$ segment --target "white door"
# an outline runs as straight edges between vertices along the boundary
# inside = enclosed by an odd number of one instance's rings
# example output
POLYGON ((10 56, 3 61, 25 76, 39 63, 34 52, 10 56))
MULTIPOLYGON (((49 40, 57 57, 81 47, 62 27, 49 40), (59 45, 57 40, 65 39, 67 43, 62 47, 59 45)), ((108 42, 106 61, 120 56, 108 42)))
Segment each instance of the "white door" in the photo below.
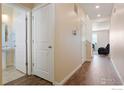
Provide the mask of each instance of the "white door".
POLYGON ((82 61, 85 62, 86 60, 86 24, 82 22, 82 27, 81 25, 82 33, 82 61))
POLYGON ((26 73, 26 12, 22 11, 20 11, 14 18, 14 25, 13 23, 15 34, 15 65, 16 69, 23 72, 24 73, 26 73))
POLYGON ((52 47, 53 49, 52 42, 52 35, 53 35, 52 31, 53 27, 52 22, 53 18, 52 5, 47 5, 47 6, 34 10, 32 15, 33 17, 33 23, 32 21, 33 29, 33 74, 50 81, 52 81, 52 76, 51 78, 52 72, 52 47))

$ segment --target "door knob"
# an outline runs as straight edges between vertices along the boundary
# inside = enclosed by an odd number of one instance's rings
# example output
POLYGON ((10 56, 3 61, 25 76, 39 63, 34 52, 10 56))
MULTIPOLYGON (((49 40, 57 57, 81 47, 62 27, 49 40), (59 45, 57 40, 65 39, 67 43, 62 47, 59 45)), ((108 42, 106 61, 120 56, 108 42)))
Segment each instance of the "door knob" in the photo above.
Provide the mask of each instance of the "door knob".
POLYGON ((48 48, 52 48, 52 46, 48 46, 48 48))

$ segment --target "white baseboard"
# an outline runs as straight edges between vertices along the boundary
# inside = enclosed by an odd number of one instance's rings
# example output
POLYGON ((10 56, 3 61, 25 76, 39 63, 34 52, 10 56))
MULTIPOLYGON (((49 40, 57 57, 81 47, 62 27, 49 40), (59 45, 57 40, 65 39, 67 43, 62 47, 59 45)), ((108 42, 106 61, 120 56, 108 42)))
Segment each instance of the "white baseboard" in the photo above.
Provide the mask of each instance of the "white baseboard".
POLYGON ((91 62, 93 60, 91 59, 86 59, 86 62, 91 62))
POLYGON ((111 57, 110 59, 115 70, 122 84, 124 85, 124 82, 122 78, 115 65, 113 62, 114 62, 111 57))
POLYGON ((56 82, 55 80, 55 85, 63 85, 74 73, 83 65, 81 64, 68 75, 60 82, 56 82))

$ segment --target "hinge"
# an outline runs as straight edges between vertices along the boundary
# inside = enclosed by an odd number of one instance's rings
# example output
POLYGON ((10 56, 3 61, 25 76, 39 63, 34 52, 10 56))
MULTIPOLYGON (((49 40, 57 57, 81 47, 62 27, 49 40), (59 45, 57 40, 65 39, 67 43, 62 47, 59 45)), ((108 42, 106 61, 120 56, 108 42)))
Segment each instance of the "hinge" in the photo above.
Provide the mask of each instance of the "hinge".
POLYGON ((25 19, 27 22, 27 15, 25 19))
POLYGON ((34 67, 34 63, 32 63, 33 68, 34 67))
POLYGON ((28 66, 28 62, 26 62, 26 66, 28 66))

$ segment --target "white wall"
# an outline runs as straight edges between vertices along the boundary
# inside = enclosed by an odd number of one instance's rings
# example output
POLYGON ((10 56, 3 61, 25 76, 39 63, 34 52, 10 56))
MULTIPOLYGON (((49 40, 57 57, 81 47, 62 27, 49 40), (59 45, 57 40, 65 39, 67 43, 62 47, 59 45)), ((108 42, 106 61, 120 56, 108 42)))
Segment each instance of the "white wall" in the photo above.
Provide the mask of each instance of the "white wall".
POLYGON ((110 51, 111 55, 112 61, 115 66, 115 67, 117 71, 120 75, 121 79, 124 85, 124 4, 115 4, 114 7, 113 11, 114 9, 111 19, 111 24, 110 35, 111 53, 110 51))
POLYGON ((95 22, 91 25, 93 26, 92 30, 95 31, 104 30, 108 30, 110 27, 110 20, 105 20, 107 21, 99 22, 95 22))
POLYGON ((88 16, 88 14, 85 19, 86 19, 85 24, 86 22, 86 32, 85 30, 86 34, 86 61, 91 62, 92 60, 92 22, 88 16))
POLYGON ((104 30, 100 31, 93 31, 92 34, 97 34, 97 48, 96 49, 100 48, 101 47, 106 47, 106 46, 109 42, 109 30, 104 30))
POLYGON ((2 13, 1 9, 2 11, 1 7, 1 3, 0 6, 0 86, 2 83, 2 32, 1 34, 2 30, 2 27, 1 29, 2 25, 2 21, 1 18, 2 16, 1 17, 2 13))
MULTIPOLYGON (((78 7, 78 13, 77 15, 74 11, 74 4, 56 4, 56 24, 55 41, 55 81, 59 82, 60 83, 62 81, 72 73, 78 66, 82 64, 81 57, 81 32, 80 34, 81 28, 81 18, 87 19, 84 12, 80 6, 79 4, 78 7), (73 35, 72 33, 75 29, 77 31, 77 35, 73 35)), ((89 38, 88 39, 89 41, 89 38)))

